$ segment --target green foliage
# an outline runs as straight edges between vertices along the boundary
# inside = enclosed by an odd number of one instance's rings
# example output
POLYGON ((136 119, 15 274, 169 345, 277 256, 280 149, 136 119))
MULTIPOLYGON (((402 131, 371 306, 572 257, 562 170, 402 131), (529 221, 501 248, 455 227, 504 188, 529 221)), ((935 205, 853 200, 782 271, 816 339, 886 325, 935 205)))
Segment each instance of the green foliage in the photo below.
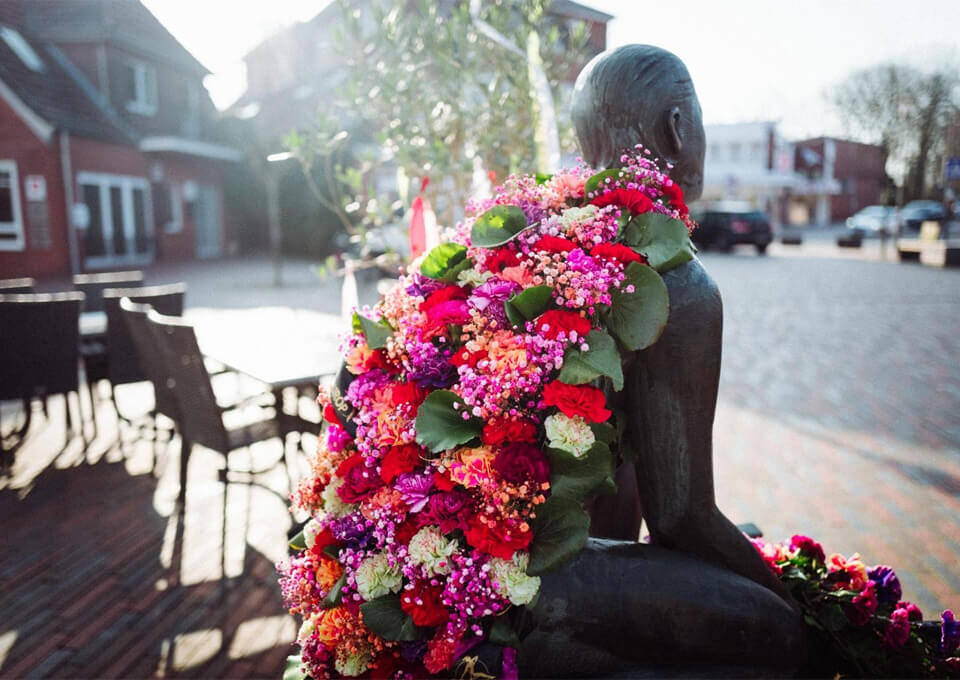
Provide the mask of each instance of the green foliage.
POLYGON ((594 329, 587 337, 587 342, 589 349, 585 352, 577 348, 568 348, 558 379, 562 382, 575 385, 587 383, 602 376, 611 378, 615 391, 620 391, 623 386, 623 375, 620 354, 612 337, 604 331, 599 329, 594 329))
POLYGON ((531 555, 527 572, 531 575, 541 575, 555 568, 576 555, 586 543, 589 530, 589 517, 578 502, 567 497, 556 495, 549 498, 543 505, 539 506, 533 528, 535 538, 531 547, 531 555))
POLYGON ((533 320, 545 311, 551 300, 553 288, 545 285, 527 288, 512 296, 505 304, 506 314, 511 323, 522 328, 526 321, 533 320))
POLYGON ((450 242, 445 242, 432 249, 426 256, 421 265, 421 273, 427 277, 451 283, 455 282, 459 273, 472 265, 472 261, 467 258, 467 250, 464 246, 450 242))
POLYGON ((488 640, 492 643, 504 646, 519 647, 520 640, 512 624, 507 616, 502 615, 495 618, 489 632, 488 640))
POLYGON ((306 677, 302 664, 300 655, 291 655, 286 658, 282 680, 304 680, 306 677))
POLYGON ((695 249, 691 241, 685 224, 681 221, 659 213, 648 212, 637 216, 630 220, 622 231, 624 242, 646 256, 650 266, 660 272, 665 272, 692 259, 695 249))
POLYGON ((360 607, 365 625, 385 639, 396 641, 411 641, 419 639, 425 636, 425 631, 414 624, 412 618, 402 610, 399 597, 394 595, 387 595, 363 604, 360 607))
POLYGON ((342 589, 346 582, 346 572, 344 572, 326 595, 322 603, 324 608, 331 608, 336 606, 341 602, 342 596, 342 589))
POLYGON ((597 492, 606 481, 613 483, 613 457, 607 444, 598 440, 590 449, 579 458, 566 451, 547 448, 547 455, 550 461, 551 473, 551 497, 566 497, 578 501, 583 500, 597 492))
POLYGON ((595 174, 588 179, 585 184, 585 194, 589 196, 592 193, 598 190, 603 183, 604 185, 609 177, 614 184, 625 172, 619 168, 611 168, 595 174))
POLYGON ((417 442, 433 452, 440 452, 465 443, 478 436, 483 424, 475 419, 463 419, 462 415, 463 411, 454 409, 454 403, 463 401, 456 394, 448 390, 438 390, 430 393, 419 408, 415 423, 417 442))
POLYGON ((515 237, 528 226, 526 218, 523 212, 519 207, 511 205, 498 205, 492 207, 477 219, 472 228, 471 235, 471 244, 475 247, 491 248, 505 244, 515 237))
POLYGON ((387 340, 393 335, 393 330, 389 327, 358 314, 354 314, 358 320, 367 344, 370 349, 379 349, 385 347, 387 340))
POLYGON ((306 548, 306 544, 303 529, 294 536, 294 537, 289 540, 288 546, 291 551, 297 552, 306 548))
POLYGON ((658 339, 667 322, 669 311, 669 299, 666 285, 657 273, 650 267, 635 262, 629 264, 625 271, 626 277, 620 289, 612 294, 612 304, 607 312, 605 320, 607 328, 628 350, 639 350, 648 347, 658 339), (631 294, 624 291, 627 285, 631 285, 635 288, 631 294))

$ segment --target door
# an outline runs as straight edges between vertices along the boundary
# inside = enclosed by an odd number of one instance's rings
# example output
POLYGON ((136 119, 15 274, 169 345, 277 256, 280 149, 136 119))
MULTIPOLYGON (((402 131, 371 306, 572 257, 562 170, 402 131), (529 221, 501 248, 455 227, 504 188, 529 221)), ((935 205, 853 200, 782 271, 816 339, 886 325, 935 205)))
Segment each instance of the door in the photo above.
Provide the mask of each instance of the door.
POLYGON ((89 216, 89 221, 83 238, 85 247, 85 267, 91 270, 122 265, 144 265, 153 261, 155 251, 151 208, 148 185, 144 178, 82 172, 78 174, 79 194, 80 200, 86 205, 89 216))
POLYGON ((198 258, 212 258, 222 256, 222 232, 220 194, 216 186, 200 184, 198 188, 195 217, 196 239, 196 254, 198 258))

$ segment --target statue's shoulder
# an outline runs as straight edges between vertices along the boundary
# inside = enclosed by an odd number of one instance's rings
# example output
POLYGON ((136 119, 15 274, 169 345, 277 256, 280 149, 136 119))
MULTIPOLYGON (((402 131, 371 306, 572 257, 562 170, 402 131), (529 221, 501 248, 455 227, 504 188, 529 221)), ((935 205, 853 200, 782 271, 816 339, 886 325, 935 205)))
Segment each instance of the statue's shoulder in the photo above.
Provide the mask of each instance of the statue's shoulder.
POLYGON ((698 258, 694 256, 691 260, 664 273, 662 277, 668 289, 670 304, 670 311, 671 317, 675 314, 689 309, 698 310, 704 313, 722 313, 722 304, 719 288, 698 258))

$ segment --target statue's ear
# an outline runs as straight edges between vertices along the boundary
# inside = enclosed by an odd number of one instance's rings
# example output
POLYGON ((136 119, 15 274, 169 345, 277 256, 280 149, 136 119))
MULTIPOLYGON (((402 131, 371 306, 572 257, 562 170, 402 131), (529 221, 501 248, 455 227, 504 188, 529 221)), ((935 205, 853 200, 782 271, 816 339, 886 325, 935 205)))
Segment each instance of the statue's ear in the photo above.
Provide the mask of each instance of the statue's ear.
POLYGON ((683 142, 681 131, 681 110, 679 106, 674 106, 669 110, 666 122, 666 137, 671 153, 674 157, 678 156, 682 150, 683 142))

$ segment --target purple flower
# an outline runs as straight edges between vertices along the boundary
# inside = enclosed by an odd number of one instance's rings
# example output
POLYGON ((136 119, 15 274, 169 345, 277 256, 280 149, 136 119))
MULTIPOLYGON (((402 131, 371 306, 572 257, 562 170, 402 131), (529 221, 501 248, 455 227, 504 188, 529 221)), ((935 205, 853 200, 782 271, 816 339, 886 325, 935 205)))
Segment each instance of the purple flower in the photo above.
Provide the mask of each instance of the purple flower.
POLYGON ((365 548, 369 541, 370 537, 370 532, 363 517, 358 514, 350 514, 332 523, 330 530, 333 536, 339 541, 346 543, 349 548, 356 550, 365 548))
POLYGON ((504 326, 507 320, 504 304, 513 294, 521 288, 517 283, 504 280, 494 277, 476 288, 467 301, 470 306, 485 314, 489 318, 496 319, 499 325, 504 326))
POLYGON ((328 426, 327 441, 327 446, 330 451, 335 452, 341 452, 352 439, 349 433, 342 427, 338 425, 332 424, 328 426))
POLYGON ((471 494, 459 491, 452 491, 444 493, 433 494, 429 499, 428 507, 420 516, 420 521, 424 524, 432 524, 438 526, 443 533, 448 533, 456 529, 466 530, 468 512, 472 502, 471 494))
POLYGON ((424 654, 426 650, 427 642, 426 640, 418 640, 414 641, 401 641, 400 646, 401 654, 404 659, 409 662, 414 662, 420 659, 424 654))
POLYGON ((399 475, 394 485, 397 491, 399 491, 405 503, 411 507, 411 512, 419 512, 425 507, 429 500, 430 493, 433 488, 434 484, 432 475, 420 475, 409 473, 399 475))
POLYGON ((899 601, 902 595, 902 590, 900 582, 892 568, 883 565, 879 565, 871 568, 868 572, 868 578, 874 583, 878 601, 881 603, 895 603, 899 601))
POLYGON ((411 295, 425 297, 431 293, 447 285, 444 282, 426 277, 418 273, 416 273, 410 276, 410 284, 406 287, 406 292, 411 295))
POLYGON ((390 382, 390 375, 380 369, 373 369, 357 376, 350 384, 347 390, 346 398, 349 403, 356 408, 360 408, 366 398, 372 394, 372 392, 390 382))
POLYGON ((448 358, 438 352, 431 355, 418 358, 408 376, 421 387, 429 389, 436 389, 449 387, 456 380, 457 368, 449 362, 448 358))
POLYGON ((952 610, 945 610, 941 615, 942 624, 941 627, 941 638, 939 650, 942 657, 948 657, 956 651, 960 645, 960 621, 956 620, 952 610))

